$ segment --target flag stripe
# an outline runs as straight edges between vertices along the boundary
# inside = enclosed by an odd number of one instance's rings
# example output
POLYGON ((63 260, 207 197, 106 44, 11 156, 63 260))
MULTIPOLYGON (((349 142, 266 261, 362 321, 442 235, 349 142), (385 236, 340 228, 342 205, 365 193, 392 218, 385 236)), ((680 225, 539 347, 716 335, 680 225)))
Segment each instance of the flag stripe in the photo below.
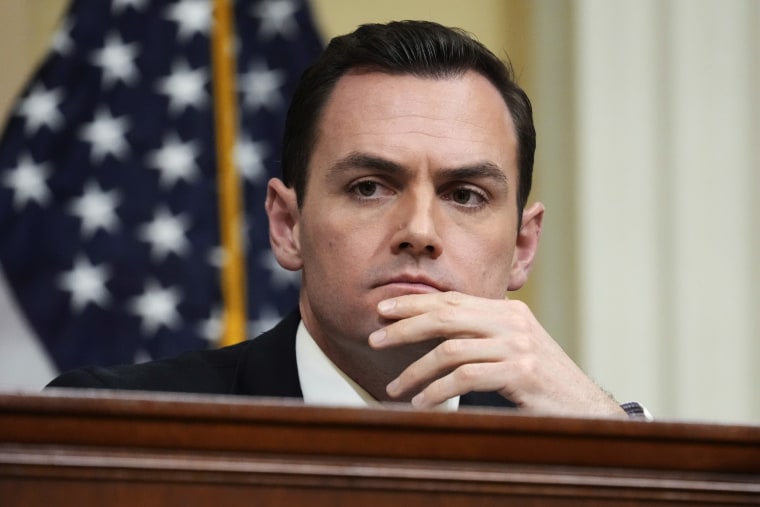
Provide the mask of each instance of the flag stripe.
POLYGON ((216 145, 218 169, 220 222, 221 239, 225 254, 222 265, 222 290, 224 309, 221 345, 230 345, 245 340, 246 307, 245 278, 241 235, 243 231, 240 181, 233 157, 235 147, 237 118, 235 100, 235 56, 232 44, 234 40, 234 29, 232 21, 232 8, 229 0, 214 0, 214 25, 212 29, 212 51, 213 81, 212 85, 215 108, 216 145))

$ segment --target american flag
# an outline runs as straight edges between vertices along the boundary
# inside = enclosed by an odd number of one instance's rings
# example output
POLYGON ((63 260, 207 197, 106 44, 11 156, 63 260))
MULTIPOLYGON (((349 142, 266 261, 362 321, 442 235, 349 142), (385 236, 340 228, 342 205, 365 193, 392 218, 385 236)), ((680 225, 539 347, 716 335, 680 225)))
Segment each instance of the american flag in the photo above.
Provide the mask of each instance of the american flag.
MULTIPOLYGON (((107 365, 170 356, 185 350, 216 346, 220 338, 223 307, 220 286, 220 244, 210 43, 213 19, 212 0, 74 0, 54 40, 52 50, 19 99, 0 140, 0 262, 20 308, 60 371, 84 365, 107 365)), ((237 1, 234 5, 237 56, 238 140, 235 153, 244 195, 249 338, 259 334, 295 305, 299 276, 281 269, 271 254, 263 205, 267 178, 279 174, 279 155, 285 108, 301 71, 317 57, 322 45, 304 0, 237 1)))

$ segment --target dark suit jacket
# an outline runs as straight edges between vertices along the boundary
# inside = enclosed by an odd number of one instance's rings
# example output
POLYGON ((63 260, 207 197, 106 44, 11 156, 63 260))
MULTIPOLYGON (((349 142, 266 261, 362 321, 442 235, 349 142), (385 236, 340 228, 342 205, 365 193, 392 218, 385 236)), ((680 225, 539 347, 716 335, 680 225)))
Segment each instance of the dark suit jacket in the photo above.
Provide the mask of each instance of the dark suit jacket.
MULTIPOLYGON (((133 365, 118 366, 109 368, 85 368, 66 372, 52 381, 47 387, 71 387, 215 394, 224 394, 269 397, 303 398, 298 376, 295 349, 296 332, 300 319, 299 313, 294 311, 271 330, 252 340, 219 349, 187 352, 174 358, 133 365)), ((496 393, 473 393, 462 396, 459 403, 463 406, 515 407, 512 403, 496 393)))

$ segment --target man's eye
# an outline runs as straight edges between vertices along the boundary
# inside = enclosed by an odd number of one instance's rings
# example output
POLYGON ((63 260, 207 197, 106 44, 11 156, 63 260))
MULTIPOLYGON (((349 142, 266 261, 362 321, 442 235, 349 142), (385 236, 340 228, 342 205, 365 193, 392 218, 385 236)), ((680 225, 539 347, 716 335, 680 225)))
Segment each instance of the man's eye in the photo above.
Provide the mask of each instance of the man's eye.
POLYGON ((350 185, 348 189, 349 193, 359 199, 377 199, 389 194, 389 189, 379 182, 371 179, 357 181, 350 185))
POLYGON ((464 188, 459 188, 452 191, 450 195, 451 200, 460 205, 475 206, 482 204, 485 200, 484 196, 470 189, 464 188))
POLYGON ((365 197, 369 197, 373 196, 376 192, 378 186, 376 182, 372 181, 360 181, 355 187, 356 192, 358 192, 361 196, 365 197))

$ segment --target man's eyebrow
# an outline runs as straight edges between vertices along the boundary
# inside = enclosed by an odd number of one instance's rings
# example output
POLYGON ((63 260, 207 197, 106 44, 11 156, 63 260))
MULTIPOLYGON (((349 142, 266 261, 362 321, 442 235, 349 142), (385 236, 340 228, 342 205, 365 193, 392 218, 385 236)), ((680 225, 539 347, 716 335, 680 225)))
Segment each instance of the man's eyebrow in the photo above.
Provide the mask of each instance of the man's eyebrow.
POLYGON ((329 170, 330 174, 340 173, 350 169, 372 169, 391 174, 405 174, 410 173, 408 169, 402 165, 384 158, 366 153, 353 152, 340 159, 331 166, 329 170))
POLYGON ((460 167, 449 168, 445 168, 439 171, 448 179, 453 180, 462 180, 489 179, 494 180, 497 184, 506 186, 510 182, 504 171, 497 164, 487 161, 485 162, 477 163, 460 167))
MULTIPOLYGON (((330 167, 329 174, 337 174, 352 169, 371 169, 394 175, 408 175, 412 172, 403 165, 381 157, 361 152, 353 152, 340 159, 330 167)), ((484 161, 459 167, 443 168, 436 172, 446 180, 461 180, 490 179, 501 185, 508 186, 508 178, 504 171, 496 164, 489 161, 484 161)))

